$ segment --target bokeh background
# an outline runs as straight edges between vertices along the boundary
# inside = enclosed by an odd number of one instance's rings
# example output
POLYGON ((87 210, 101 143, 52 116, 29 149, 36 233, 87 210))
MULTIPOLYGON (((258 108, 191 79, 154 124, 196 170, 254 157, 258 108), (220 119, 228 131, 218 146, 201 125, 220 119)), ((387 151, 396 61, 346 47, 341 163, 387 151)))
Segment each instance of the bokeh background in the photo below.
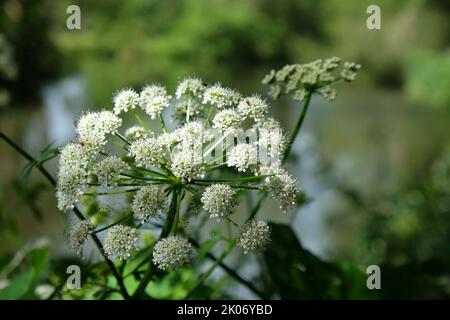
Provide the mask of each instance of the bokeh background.
MULTIPOLYGON (((173 92, 178 81, 189 75, 196 75, 208 82, 220 81, 246 94, 267 92, 260 81, 267 72, 290 63, 305 63, 315 59, 336 56, 362 64, 362 69, 355 83, 338 85, 338 99, 331 104, 319 98, 313 100, 304 128, 294 148, 296 157, 289 163, 290 171, 297 176, 305 194, 305 201, 298 211, 282 216, 269 201, 262 211, 262 216, 272 221, 291 225, 304 247, 323 260, 352 265, 364 271, 369 264, 382 265, 382 298, 449 298, 450 294, 450 51, 449 1, 401 0, 397 1, 237 0, 93 1, 5 0, 0 2, 0 129, 35 156, 49 144, 60 145, 73 138, 73 123, 83 110, 111 107, 113 93, 124 87, 141 88, 145 83, 161 82, 173 92), (75 3, 81 7, 81 30, 67 30, 66 7, 75 3), (367 30, 367 8, 372 3, 381 7, 382 30, 367 30)), ((47 239, 50 260, 70 257, 64 238, 68 218, 57 210, 53 191, 35 171, 26 185, 22 176, 26 162, 0 140, 0 278, 7 279, 12 257, 26 248, 47 239)), ((288 131, 292 128, 301 106, 285 98, 274 103, 272 111, 288 131)), ((236 297, 253 297, 244 291, 236 289, 229 295, 236 297)), ((254 270, 244 264, 241 272, 250 279, 254 270)), ((54 174, 57 164, 53 161, 45 165, 54 174)))

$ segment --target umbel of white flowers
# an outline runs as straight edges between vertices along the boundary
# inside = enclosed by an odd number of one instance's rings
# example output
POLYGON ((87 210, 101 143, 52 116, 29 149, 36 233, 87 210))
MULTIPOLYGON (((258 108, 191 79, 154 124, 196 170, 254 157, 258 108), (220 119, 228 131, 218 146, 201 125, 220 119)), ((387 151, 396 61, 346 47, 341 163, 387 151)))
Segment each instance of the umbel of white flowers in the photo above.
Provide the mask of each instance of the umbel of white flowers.
MULTIPOLYGON (((163 226, 160 239, 154 244, 153 263, 161 269, 173 269, 187 265, 195 253, 180 223, 193 201, 201 203, 206 214, 218 223, 228 223, 242 231, 235 241, 246 252, 263 250, 270 243, 270 226, 265 222, 251 220, 239 228, 230 218, 238 203, 238 191, 253 192, 268 192, 284 212, 295 206, 298 190, 297 181, 281 166, 288 141, 277 121, 270 116, 270 107, 266 100, 256 95, 246 97, 237 92, 218 83, 208 86, 198 78, 190 77, 179 83, 174 96, 170 95, 164 87, 158 84, 147 85, 139 93, 132 89, 124 89, 114 95, 114 109, 86 113, 78 120, 75 130, 78 138, 61 148, 56 194, 59 210, 70 211, 83 199, 105 197, 110 200, 111 216, 123 209, 124 194, 129 195, 128 200, 132 215, 126 225, 114 223, 102 228, 105 254, 112 260, 128 260, 137 246, 141 225, 148 223, 158 223, 163 226), (242 141, 211 156, 216 147, 237 133, 241 129, 251 129, 258 132, 259 139, 255 141, 242 141), (122 130, 122 115, 126 113, 133 113, 138 123, 122 130), (271 157, 277 160, 269 164, 260 162, 259 152, 262 148, 269 151, 271 157), (171 107, 174 127, 168 128, 162 112, 171 107), (150 121, 160 122, 161 130, 152 131, 146 125, 150 121), (119 202, 115 197, 122 197, 119 202)), ((352 81, 359 65, 345 63, 340 78, 331 74, 338 67, 340 60, 334 58, 306 65, 288 66, 277 72, 271 72, 263 81, 272 85, 272 96, 293 93, 298 98, 313 91, 331 98, 330 86, 340 79, 352 81)), ((69 240, 73 251, 80 252, 85 239, 98 227, 86 222, 80 222, 73 229, 69 240)))

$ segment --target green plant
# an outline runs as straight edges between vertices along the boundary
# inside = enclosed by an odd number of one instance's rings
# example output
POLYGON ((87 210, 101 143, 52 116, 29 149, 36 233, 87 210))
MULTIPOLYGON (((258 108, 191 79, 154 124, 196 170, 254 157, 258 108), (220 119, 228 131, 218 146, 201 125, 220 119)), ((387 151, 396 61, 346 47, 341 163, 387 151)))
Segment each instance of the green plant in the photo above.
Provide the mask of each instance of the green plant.
MULTIPOLYGON (((0 131, 0 137, 30 161, 28 171, 35 166, 56 189, 59 210, 72 213, 80 220, 69 231, 70 248, 81 254, 85 240, 90 237, 99 250, 105 262, 88 270, 86 283, 95 281, 101 290, 93 293, 88 290, 81 297, 119 298, 128 299, 155 298, 155 286, 164 278, 185 276, 189 290, 180 289, 187 298, 196 297, 202 289, 212 296, 211 289, 204 282, 218 266, 261 298, 269 298, 275 291, 259 289, 222 262, 238 245, 245 253, 263 251, 268 247, 265 256, 270 269, 277 270, 271 263, 279 259, 289 263, 286 267, 292 270, 291 279, 272 272, 272 277, 283 297, 315 297, 322 293, 331 297, 345 291, 340 290, 345 271, 322 261, 303 249, 288 227, 254 220, 268 194, 279 202, 281 211, 286 211, 295 206, 299 198, 296 181, 282 167, 302 126, 313 95, 318 93, 330 101, 336 98, 336 92, 331 86, 340 81, 353 81, 360 66, 346 61, 341 68, 341 59, 332 58, 303 65, 290 65, 267 75, 262 83, 271 84, 270 96, 275 99, 284 94, 293 95, 294 99, 305 102, 296 127, 288 139, 276 120, 271 117, 268 102, 256 95, 244 97, 236 91, 218 84, 207 85, 197 78, 188 78, 180 82, 174 99, 161 85, 146 86, 139 94, 130 88, 120 91, 114 96, 114 110, 88 113, 80 118, 76 127, 77 139, 60 149, 58 178, 55 182, 42 165, 55 155, 54 149, 46 148, 39 161, 33 158, 0 131), (241 224, 232 215, 240 199, 246 197, 251 200, 250 193, 256 193, 257 201, 241 224), (192 262, 197 250, 196 264, 207 258, 215 262, 199 277, 184 268, 192 262), (131 127, 122 134, 119 129, 123 121, 119 115, 131 113, 140 125, 131 127), (308 269, 317 266, 322 274, 312 282, 303 276, 300 264, 306 264, 308 269), (214 230, 210 238, 200 243, 199 235, 209 220, 213 220, 214 230), (99 199, 119 198, 125 206, 99 205, 99 199), (296 253, 287 257, 283 252, 283 243, 299 248, 296 253), (160 122, 161 132, 157 133, 148 130, 147 121, 160 122), (168 122, 163 113, 169 106, 174 108, 172 124, 168 122), (158 234, 158 240, 142 231, 149 227, 158 234), (224 250, 218 257, 213 253, 222 241, 224 250), (277 235, 271 245, 271 229, 277 235), (99 235, 103 233, 107 234, 101 242, 99 235)), ((54 295, 64 296, 64 279, 58 278, 54 295)), ((179 297, 173 291, 166 297, 179 297)))

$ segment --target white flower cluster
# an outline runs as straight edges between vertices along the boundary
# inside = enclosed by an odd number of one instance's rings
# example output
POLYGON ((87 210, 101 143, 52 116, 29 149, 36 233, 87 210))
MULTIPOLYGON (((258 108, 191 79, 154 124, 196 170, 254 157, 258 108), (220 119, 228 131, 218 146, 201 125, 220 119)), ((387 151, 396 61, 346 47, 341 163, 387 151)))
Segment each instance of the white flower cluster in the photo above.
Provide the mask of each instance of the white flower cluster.
POLYGON ((136 248, 136 243, 138 239, 138 230, 132 227, 123 225, 116 225, 108 229, 105 240, 104 249, 105 253, 110 260, 127 260, 130 258, 132 250, 136 248))
POLYGON ((234 209, 237 203, 236 200, 236 191, 226 184, 213 184, 205 189, 201 197, 201 201, 205 210, 209 213, 211 218, 216 218, 219 222, 221 218, 230 215, 234 209))
POLYGON ((184 96, 192 96, 197 97, 202 95, 205 90, 206 85, 204 84, 203 83, 201 79, 194 77, 188 77, 180 82, 176 90, 176 96, 178 99, 184 96))
POLYGON ((266 177, 266 187, 272 197, 280 203, 280 207, 284 213, 285 212, 296 204, 296 200, 298 192, 299 192, 296 181, 286 172, 281 171, 276 174, 272 176, 266 177))
MULTIPOLYGON (((183 230, 188 205, 180 202, 197 201, 208 215, 219 223, 233 213, 237 205, 238 190, 266 190, 280 203, 281 209, 285 211, 295 204, 298 189, 295 180, 281 168, 288 142, 278 122, 269 116, 269 105, 262 97, 255 95, 244 97, 238 92, 218 84, 207 86, 200 78, 190 77, 180 82, 173 97, 167 91, 165 87, 155 84, 144 87, 140 93, 130 89, 119 91, 114 97, 114 110, 88 113, 82 116, 76 125, 77 139, 64 147, 61 151, 56 195, 59 209, 66 211, 74 208, 81 196, 90 197, 96 202, 98 195, 109 195, 100 199, 110 199, 119 194, 129 195, 120 199, 120 212, 124 210, 123 202, 127 201, 132 211, 130 225, 120 225, 118 220, 98 232, 106 231, 104 241, 104 252, 110 260, 129 260, 138 239, 139 229, 135 225, 149 223, 162 226, 164 236, 154 245, 153 262, 159 269, 175 269, 189 264, 194 252, 193 246, 187 239, 177 235, 178 230, 183 230), (124 129, 124 135, 119 132, 124 112, 134 112, 140 124, 124 129), (162 112, 169 106, 173 107, 175 121, 167 127, 162 112), (161 130, 149 131, 141 119, 142 114, 148 119, 161 124, 161 130), (261 163, 261 150, 265 150, 268 156, 277 162, 261 163), (254 137, 246 136, 248 132, 255 133, 254 137), (218 151, 218 146, 227 148, 218 151), (169 206, 166 199, 172 199, 169 206)), ((312 86, 324 95, 330 94, 324 84, 333 80, 325 73, 335 69, 339 62, 334 60, 326 60, 303 68, 294 88, 287 90, 292 93, 312 86), (316 69, 314 78, 311 71, 316 69)), ((245 227, 237 242, 246 252, 262 250, 270 241, 270 226, 263 221, 250 221, 245 227)), ((79 253, 85 239, 95 228, 84 220, 73 228, 70 246, 79 253)), ((294 66, 272 73, 272 82, 279 86, 292 78, 300 68, 294 66)), ((342 77, 352 78, 351 72, 357 70, 357 66, 349 65, 342 77)))
POLYGON ((122 119, 113 113, 109 111, 102 111, 96 112, 88 113, 80 118, 77 125, 76 130, 79 136, 80 141, 88 143, 94 146, 101 146, 107 143, 106 138, 108 134, 115 134, 120 126, 122 125, 122 119))
POLYGON ((210 104, 218 108, 226 108, 235 106, 240 102, 241 96, 237 91, 224 87, 220 84, 216 84, 207 88, 204 93, 203 98, 203 104, 210 104))
POLYGON ((227 159, 227 165, 230 167, 234 167, 240 172, 245 172, 251 168, 256 166, 257 162, 257 158, 258 152, 256 146, 250 144, 244 143, 240 143, 231 149, 228 154, 227 159))
POLYGON ((153 252, 153 262, 158 268, 164 270, 169 269, 175 269, 189 265, 190 262, 194 254, 194 250, 192 245, 186 238, 179 236, 170 236, 160 240, 155 244, 153 252))
POLYGON ((356 79, 357 72, 361 67, 360 65, 352 62, 344 62, 341 71, 336 72, 341 64, 341 59, 335 57, 323 60, 321 59, 305 64, 300 64, 288 65, 277 71, 272 70, 269 74, 266 75, 262 82, 265 84, 271 84, 269 94, 273 99, 277 99, 282 94, 292 94, 295 100, 302 101, 305 99, 309 92, 316 92, 322 95, 326 100, 331 101, 336 98, 336 90, 330 86, 342 79, 346 81, 352 81, 356 79))
POLYGON ((98 179, 99 184, 103 186, 117 186, 117 181, 121 173, 129 169, 129 165, 118 157, 114 155, 110 155, 99 161, 96 165, 94 171, 98 179))
POLYGON ((74 225, 71 229, 69 233, 69 249, 80 255, 83 247, 84 243, 89 236, 96 227, 88 220, 81 220, 74 225))
POLYGON ((149 115, 151 119, 155 119, 158 115, 159 116, 163 109, 169 106, 171 97, 167 92, 166 88, 162 86, 158 85, 148 85, 141 91, 140 98, 140 105, 143 110, 149 115))
POLYGON ((138 93, 132 89, 125 89, 120 91, 119 91, 114 98, 114 112, 117 116, 118 115, 123 112, 127 112, 130 109, 135 109, 138 105, 139 107, 139 102, 140 98, 138 93))
POLYGON ((267 103, 260 97, 255 95, 255 96, 244 98, 240 101, 237 108, 239 113, 245 117, 248 117, 252 119, 257 123, 261 123, 267 118, 269 107, 267 103))
POLYGON ((245 226, 243 231, 237 241, 237 245, 243 248, 245 253, 263 251, 267 246, 270 242, 271 229, 267 222, 262 221, 250 220, 245 226))
POLYGON ((162 209, 164 207, 166 198, 162 186, 157 186, 149 185, 141 188, 136 194, 133 200, 132 209, 134 213, 135 218, 143 222, 156 217, 157 211, 162 209))
POLYGON ((164 152, 163 147, 158 139, 153 137, 144 137, 135 141, 130 145, 129 150, 130 155, 134 157, 136 163, 140 166, 149 167, 147 166, 157 165, 158 161, 162 156, 164 152))

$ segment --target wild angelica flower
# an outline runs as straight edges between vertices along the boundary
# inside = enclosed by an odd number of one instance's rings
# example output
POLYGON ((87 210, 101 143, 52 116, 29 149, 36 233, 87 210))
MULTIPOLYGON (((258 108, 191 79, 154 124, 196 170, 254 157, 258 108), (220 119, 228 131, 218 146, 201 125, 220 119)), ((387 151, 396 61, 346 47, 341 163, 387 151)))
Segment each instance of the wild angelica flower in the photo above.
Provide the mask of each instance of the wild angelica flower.
POLYGON ((131 141, 137 140, 144 137, 148 136, 149 137, 153 137, 153 133, 147 130, 141 126, 132 126, 125 131, 125 138, 131 141))
POLYGON ((174 131, 165 133, 163 133, 157 137, 159 145, 164 148, 169 149, 181 141, 180 135, 178 133, 180 132, 177 130, 174 131))
POLYGON ((138 230, 134 228, 128 226, 122 225, 116 225, 108 229, 105 239, 104 250, 107 256, 111 261, 118 260, 128 260, 131 255, 131 251, 136 248, 136 243, 138 239, 138 230))
POLYGON ((155 244, 153 252, 153 262, 158 268, 164 270, 169 269, 177 269, 189 265, 194 253, 193 247, 187 239, 183 237, 179 236, 170 236, 160 240, 155 244))
POLYGON ((177 132, 178 138, 180 142, 181 142, 186 146, 192 146, 199 145, 210 140, 212 138, 207 131, 201 121, 193 121, 183 125, 177 132))
POLYGON ((160 186, 155 186, 149 185, 141 188, 136 194, 133 200, 132 210, 135 218, 143 222, 156 217, 157 211, 163 208, 165 204, 166 197, 163 188, 160 186))
POLYGON ((137 165, 146 167, 157 164, 159 159, 163 156, 163 148, 159 142, 157 138, 148 137, 144 137, 133 142, 132 143, 129 148, 129 154, 134 157, 135 161, 136 161, 137 165))
POLYGON ((86 168, 90 162, 96 158, 96 152, 86 144, 77 142, 72 142, 63 147, 60 152, 59 167, 80 167, 86 168))
POLYGON ((267 222, 262 221, 250 220, 245 226, 243 231, 237 241, 237 245, 244 249, 244 253, 246 254, 250 252, 256 252, 265 250, 267 246, 270 242, 271 229, 267 222))
POLYGON ((239 101, 241 97, 239 93, 234 90, 227 88, 223 87, 219 84, 216 84, 207 88, 204 93, 203 98, 203 104, 210 104, 218 108, 225 108, 235 106, 239 101))
POLYGON ((222 132, 228 132, 228 131, 237 129, 241 124, 242 122, 242 118, 239 114, 239 113, 231 109, 224 109, 217 113, 214 117, 212 121, 213 123, 213 128, 215 128, 221 131, 222 132))
POLYGON ((265 101, 260 97, 255 95, 250 97, 244 98, 239 102, 237 109, 239 113, 245 117, 249 117, 258 123, 263 121, 267 117, 269 107, 265 101))
POLYGON ((113 113, 109 111, 102 111, 96 112, 88 113, 80 118, 78 122, 76 130, 78 134, 81 141, 84 142, 91 143, 96 146, 101 146, 107 143, 106 136, 109 134, 115 134, 120 126, 122 125, 122 119, 121 119, 113 113))
POLYGON ((117 181, 121 173, 129 169, 128 164, 116 156, 112 155, 105 158, 98 162, 93 171, 97 177, 100 185, 105 186, 117 186, 117 181))
POLYGON ((200 98, 202 94, 205 90, 205 86, 200 78, 192 77, 188 77, 179 83, 176 90, 176 96, 179 100, 182 96, 194 96, 200 98))
POLYGON ((184 148, 179 151, 174 153, 172 161, 170 168, 173 174, 184 181, 190 181, 195 178, 203 178, 205 174, 205 167, 203 161, 202 155, 197 152, 191 148, 184 148))
POLYGON ((85 169, 75 166, 73 167, 61 167, 59 171, 58 176, 56 190, 56 196, 59 210, 63 211, 67 211, 73 209, 75 204, 77 203, 81 195, 83 194, 87 187, 88 181, 88 175, 85 169))
POLYGON ((162 86, 158 85, 148 85, 141 91, 140 96, 140 105, 143 110, 149 115, 151 119, 155 119, 161 113, 163 109, 169 106, 171 97, 167 92, 166 88, 162 86))
POLYGON ((127 112, 130 109, 135 109, 138 105, 139 107, 139 94, 135 91, 131 89, 123 89, 116 94, 114 98, 114 113, 117 115, 123 112, 127 112))
POLYGON ((277 174, 266 178, 266 186, 272 198, 278 201, 283 212, 285 212, 291 207, 295 205, 298 191, 297 182, 287 173, 282 171, 277 174))
POLYGON ((235 167, 238 171, 242 172, 246 172, 249 168, 254 167, 257 163, 257 151, 256 146, 244 143, 239 143, 230 150, 227 155, 227 163, 228 167, 235 167))
POLYGON ((89 236, 96 227, 88 220, 81 220, 74 225, 69 232, 69 248, 73 251, 79 255, 81 255, 82 250, 84 243, 89 236))
MULTIPOLYGON (((171 223, 178 226, 192 211, 188 200, 193 199, 201 204, 210 217, 218 219, 230 215, 237 204, 236 189, 266 189, 279 203, 284 212, 295 203, 298 189, 295 180, 280 167, 286 151, 286 138, 277 121, 269 116, 269 104, 257 95, 244 98, 237 92, 218 84, 208 87, 196 78, 188 78, 179 83, 176 94, 176 99, 172 99, 164 87, 155 85, 145 87, 137 98, 133 90, 124 90, 116 94, 114 111, 119 114, 125 111, 134 111, 138 99, 139 106, 152 118, 160 117, 162 134, 156 136, 141 126, 133 126, 125 131, 125 139, 116 133, 123 121, 112 112, 104 111, 84 115, 77 123, 78 142, 73 142, 61 150, 57 187, 58 208, 65 211, 71 209, 89 189, 89 195, 96 193, 96 175, 100 186, 114 186, 120 176, 120 190, 102 189, 98 194, 107 194, 112 197, 102 197, 101 201, 113 200, 116 194, 135 193, 133 197, 120 197, 120 201, 130 201, 133 217, 143 223, 151 219, 163 219, 162 224, 171 223), (177 127, 169 131, 164 122, 162 111, 171 104, 175 110, 174 123, 177 127), (118 147, 124 150, 119 156, 105 154, 111 149, 104 145, 113 139, 120 141, 118 147), (165 198, 172 199, 170 210, 177 210, 178 214, 158 215, 158 211, 166 208, 165 198), (261 152, 265 150, 275 161, 264 163, 261 152), (226 146, 223 156, 217 153, 216 146, 226 146), (238 174, 226 167, 232 167, 247 174, 238 174), (217 159, 225 159, 226 163, 217 163, 217 159), (173 216, 180 220, 166 221, 173 216), (247 133, 242 130, 250 127, 247 133)), ((344 69, 339 69, 340 59, 331 58, 326 60, 318 60, 305 65, 291 65, 270 73, 264 80, 272 85, 271 91, 277 96, 281 94, 294 94, 300 101, 317 93, 331 100, 336 95, 332 85, 341 79, 352 80, 358 66, 344 64, 344 69)), ((192 245, 185 239, 175 235, 160 240, 154 247, 154 263, 159 269, 176 268, 187 264, 193 253, 192 245)), ((112 260, 125 260, 129 258, 138 238, 138 229, 113 223, 109 228, 104 241, 105 254, 112 260)), ((262 250, 270 241, 270 227, 263 221, 250 221, 245 227, 237 242, 246 252, 262 250)), ((83 229, 80 225, 76 239, 82 239, 92 227, 83 229)), ((73 247, 81 248, 82 240, 78 240, 73 247)), ((177 232, 175 226, 170 232, 177 232)))
POLYGON ((230 215, 234 209, 236 205, 236 191, 226 184, 213 184, 205 189, 202 195, 201 200, 204 209, 210 214, 210 218, 215 218, 219 221, 221 217, 224 217, 230 215))

